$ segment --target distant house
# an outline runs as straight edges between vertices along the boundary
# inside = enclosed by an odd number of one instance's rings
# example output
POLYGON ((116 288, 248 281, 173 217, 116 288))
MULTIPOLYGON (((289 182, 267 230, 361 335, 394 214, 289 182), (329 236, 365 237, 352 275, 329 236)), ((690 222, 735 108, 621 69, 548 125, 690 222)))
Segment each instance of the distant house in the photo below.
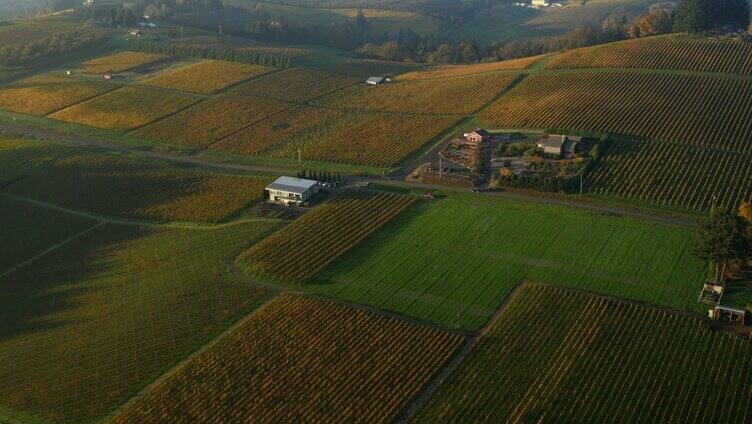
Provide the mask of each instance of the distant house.
POLYGON ((485 142, 491 138, 491 134, 484 129, 477 129, 469 133, 464 134, 465 139, 469 142, 476 144, 481 144, 485 142))
POLYGON ((140 37, 141 35, 141 30, 136 29, 129 32, 131 36, 140 37))
POLYGON ((549 4, 548 0, 532 0, 532 5, 535 6, 544 7, 549 5, 549 4))
POLYGON ((318 192, 318 181, 282 176, 266 187, 269 201, 275 203, 279 203, 291 206, 299 206, 309 198, 318 192))
POLYGON ((108 72, 104 74, 103 77, 106 80, 111 80, 113 76, 112 73, 108 72))
POLYGON ((366 81, 365 80, 366 84, 374 85, 377 85, 381 84, 387 80, 383 77, 375 76, 371 76, 373 77, 369 77, 366 81))
POLYGON ((544 154, 556 157, 568 157, 574 154, 577 150, 578 144, 582 141, 581 137, 562 135, 543 135, 537 143, 537 147, 543 150, 544 154))

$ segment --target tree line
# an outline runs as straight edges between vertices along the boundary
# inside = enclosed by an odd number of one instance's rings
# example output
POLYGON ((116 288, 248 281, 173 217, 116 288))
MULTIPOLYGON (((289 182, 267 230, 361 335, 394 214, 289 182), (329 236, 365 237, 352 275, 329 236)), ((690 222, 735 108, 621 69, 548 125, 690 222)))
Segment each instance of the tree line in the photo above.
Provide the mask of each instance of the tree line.
POLYGON ((0 63, 4 66, 32 66, 49 65, 64 62, 67 55, 71 55, 89 51, 94 48, 103 47, 109 37, 101 32, 81 29, 76 29, 70 31, 59 33, 24 44, 13 44, 0 47, 0 63))
POLYGON ((214 59, 266 65, 276 67, 287 67, 291 66, 291 60, 289 56, 269 51, 255 50, 241 50, 230 48, 190 45, 182 45, 153 41, 149 41, 136 39, 131 42, 131 50, 163 54, 167 55, 192 57, 206 59, 214 59))

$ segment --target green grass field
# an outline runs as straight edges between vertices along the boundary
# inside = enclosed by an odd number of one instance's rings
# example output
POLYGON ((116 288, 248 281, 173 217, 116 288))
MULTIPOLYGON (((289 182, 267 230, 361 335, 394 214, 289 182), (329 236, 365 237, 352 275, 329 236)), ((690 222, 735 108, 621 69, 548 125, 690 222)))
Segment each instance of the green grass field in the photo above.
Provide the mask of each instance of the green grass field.
POLYGON ((719 423, 748 422, 752 417, 752 346, 747 341, 711 329, 698 318, 632 303, 549 287, 535 285, 522 288, 491 328, 481 336, 468 356, 439 389, 414 422, 501 422, 558 423, 633 422, 688 423, 715 422, 719 423))
POLYGON ((195 230, 109 225, 101 227, 0 280, 0 380, 0 423, 4 408, 25 412, 59 422, 86 422, 101 416, 158 376, 168 367, 211 338, 268 297, 267 291, 229 270, 228 265, 237 254, 278 227, 275 221, 259 221, 232 225, 216 229, 195 230))
POLYGON ((459 194, 436 200, 419 202, 324 271, 310 280, 309 290, 337 297, 373 305, 446 325, 474 329, 483 325, 517 284, 531 280, 579 287, 617 296, 687 309, 698 309, 696 298, 704 276, 704 266, 690 258, 691 231, 623 218, 607 216, 564 207, 459 194))

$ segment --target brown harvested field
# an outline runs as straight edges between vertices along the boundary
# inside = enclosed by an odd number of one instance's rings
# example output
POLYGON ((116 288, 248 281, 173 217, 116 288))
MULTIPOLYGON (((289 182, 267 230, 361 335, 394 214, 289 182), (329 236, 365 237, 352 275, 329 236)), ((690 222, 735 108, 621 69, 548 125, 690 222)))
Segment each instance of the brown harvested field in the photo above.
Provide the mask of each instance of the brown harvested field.
POLYGON ((292 158, 300 150, 304 159, 385 167, 394 166, 414 151, 435 138, 448 129, 457 124, 460 118, 456 116, 440 116, 372 113, 349 111, 339 111, 334 118, 325 120, 322 124, 310 128, 272 147, 263 153, 273 156, 292 158))
POLYGON ((322 98, 315 103, 328 107, 376 111, 462 115, 471 114, 498 95, 519 76, 515 74, 505 72, 505 74, 469 76, 442 79, 438 81, 432 80, 399 81, 373 86, 365 84, 349 87, 322 98))
POLYGON ((416 71, 400 75, 397 80, 404 81, 409 80, 432 79, 486 73, 505 70, 517 70, 524 69, 532 65, 548 55, 539 55, 524 58, 495 62, 466 65, 447 65, 439 66, 420 71, 416 71))
POLYGON ((116 414, 110 423, 179 422, 390 423, 429 379, 450 357, 463 341, 461 336, 327 301, 286 293, 265 305, 229 334, 116 414))
POLYGON ((280 72, 261 78, 238 87, 235 91, 240 94, 244 94, 281 99, 291 101, 301 101, 314 98, 342 87, 359 81, 359 78, 337 74, 317 69, 305 68, 296 68, 280 72))
POLYGON ((52 114, 50 117, 54 119, 119 131, 125 131, 142 126, 186 107, 198 101, 198 97, 191 96, 135 86, 127 86, 87 101, 75 105, 52 114))
POLYGON ((138 52, 126 51, 98 58, 83 63, 82 66, 86 73, 95 74, 103 74, 109 72, 120 72, 160 60, 168 57, 161 54, 138 52))
POLYGON ((222 138, 231 134, 291 105, 277 100, 227 94, 213 98, 170 117, 134 131, 133 135, 143 138, 165 142, 177 145, 200 148, 206 148, 222 138))
POLYGON ((245 80, 271 71, 273 68, 259 65, 215 60, 205 60, 194 64, 167 72, 144 81, 144 85, 153 86, 201 94, 212 94, 222 89, 245 80))
POLYGON ((304 136, 307 131, 311 132, 326 126, 328 122, 332 122, 341 112, 330 109, 305 106, 298 106, 260 121, 255 124, 234 133, 222 139, 212 147, 218 149, 246 155, 257 155, 271 149, 280 144, 292 139, 304 136))
POLYGON ((73 209, 109 216, 166 221, 220 222, 227 219, 261 198, 270 178, 235 175, 218 174, 194 170, 174 168, 116 156, 96 153, 81 153, 69 156, 20 180, 6 188, 9 193, 73 209))
POLYGON ((61 74, 46 74, 38 75, 21 80, 0 89, 0 108, 16 112, 41 116, 77 103, 89 98, 117 88, 116 86, 104 83, 83 81, 66 75, 61 74))

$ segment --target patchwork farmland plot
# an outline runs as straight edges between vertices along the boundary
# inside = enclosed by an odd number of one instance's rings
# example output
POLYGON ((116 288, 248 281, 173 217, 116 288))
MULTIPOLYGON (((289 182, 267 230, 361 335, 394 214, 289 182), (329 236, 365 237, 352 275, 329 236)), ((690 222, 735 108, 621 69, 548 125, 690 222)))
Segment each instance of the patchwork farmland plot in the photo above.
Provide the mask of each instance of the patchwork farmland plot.
POLYGON ((400 81, 412 80, 433 79, 462 76, 475 74, 488 73, 506 70, 518 70, 528 68, 548 55, 540 55, 503 61, 485 63, 466 65, 443 65, 430 68, 401 75, 397 78, 400 81))
POLYGON ((114 89, 116 86, 104 83, 84 81, 62 75, 42 74, 21 80, 0 89, 0 108, 21 113, 42 116, 114 89))
POLYGON ((0 135, 0 188, 9 183, 20 178, 28 175, 43 167, 56 161, 63 157, 71 154, 73 150, 67 147, 60 145, 48 143, 36 140, 0 135))
POLYGON ((239 327, 115 416, 111 423, 138 423, 155 421, 228 422, 248 421, 314 423, 391 422, 405 405, 449 358, 462 341, 462 337, 326 301, 318 301, 297 295, 285 294, 263 307, 239 327))
POLYGON ((294 143, 309 134, 310 138, 317 128, 322 128, 329 124, 333 124, 335 120, 341 113, 331 109, 319 108, 304 106, 297 106, 264 119, 252 125, 231 134, 217 142, 211 147, 220 150, 225 150, 240 154, 253 155, 263 154, 267 150, 273 150, 277 146, 286 143, 294 143))
POLYGON ((489 76, 469 76, 443 79, 438 82, 430 80, 402 81, 373 86, 363 84, 343 89, 316 101, 317 104, 330 107, 376 111, 401 112, 431 114, 463 115, 472 113, 499 94, 519 76, 513 74, 498 74, 489 76))
POLYGON ((95 222, 75 216, 33 206, 23 202, 0 196, 0 218, 4 224, 0 226, 0 240, 4 240, 0 245, 0 274, 26 261, 43 252, 47 249, 93 226, 95 222))
POLYGON ((306 289, 336 297, 373 305, 446 325, 475 329, 484 324, 517 284, 531 280, 561 284, 684 309, 697 309, 697 287, 704 279, 705 267, 690 256, 692 231, 653 223, 592 213, 559 206, 468 195, 452 195, 442 199, 418 203, 321 272, 309 279, 306 289))
POLYGON ((548 423, 581 422, 655 422, 668 423, 747 422, 752 414, 752 345, 748 342, 708 328, 706 324, 694 317, 611 299, 542 286, 528 286, 521 289, 488 332, 482 335, 467 358, 443 384, 414 422, 525 422, 548 423), (714 383, 726 389, 709 390, 714 383))
POLYGON ((289 101, 302 101, 317 97, 321 95, 358 81, 358 78, 346 76, 316 69, 306 68, 295 68, 273 74, 250 82, 241 86, 234 90, 237 94, 267 97, 289 101))
POLYGON ((169 221, 219 222, 228 218, 262 197, 264 187, 268 182, 267 178, 217 174, 200 171, 164 167, 115 156, 92 153, 83 153, 70 156, 19 181, 7 188, 10 193, 73 209, 120 217, 169 221))
POLYGON ((215 97, 163 120, 159 121, 135 131, 133 135, 140 137, 188 147, 207 148, 224 137, 228 136, 270 115, 293 106, 278 100, 231 95, 223 95, 215 97))
POLYGON ((3 291, 0 301, 0 404, 62 423, 93 422, 157 377, 167 368, 204 343, 269 296, 266 290, 229 273, 226 266, 239 252, 278 227, 274 222, 252 222, 208 230, 161 229, 106 225, 0 280, 3 291))
POLYGON ((229 86, 270 71, 274 69, 266 66, 214 60, 206 60, 153 77, 143 82, 147 85, 201 94, 212 94, 229 86))
POLYGON ((593 68, 637 68, 682 70, 744 75, 752 75, 752 46, 740 40, 698 38, 671 35, 671 36, 648 37, 572 50, 559 55, 548 65, 549 69, 593 68))
POLYGON ((161 60, 166 58, 167 56, 159 54, 127 51, 94 59, 83 63, 82 65, 84 72, 92 74, 103 74, 109 72, 121 72, 161 60))
POLYGON ((200 98, 163 91, 133 86, 128 86, 70 107, 49 116, 54 119, 119 131, 125 131, 145 125, 160 118, 185 108, 199 100, 200 98))
POLYGON ((373 194, 353 192, 347 193, 316 208, 272 236, 243 253, 238 259, 245 270, 253 274, 290 282, 301 283, 319 271, 405 209, 413 202, 413 197, 383 193, 373 194))
POLYGON ((500 127, 562 128, 593 132, 632 135, 654 140, 678 142, 752 154, 752 110, 747 106, 752 93, 752 83, 741 79, 707 76, 598 71, 593 72, 542 73, 530 75, 513 90, 480 114, 481 118, 490 125, 500 127))
POLYGON ((304 159, 385 167, 394 166, 415 150, 431 141, 459 122, 457 116, 439 116, 371 113, 348 111, 338 111, 334 119, 329 118, 320 125, 314 126, 284 142, 278 143, 263 153, 277 157, 295 157, 299 149, 304 159))
POLYGON ((696 211, 708 211, 713 204, 735 206, 752 196, 752 155, 708 148, 669 143, 625 140, 612 143, 605 155, 588 175, 586 183, 588 190, 598 195, 615 196, 647 203, 696 211))

